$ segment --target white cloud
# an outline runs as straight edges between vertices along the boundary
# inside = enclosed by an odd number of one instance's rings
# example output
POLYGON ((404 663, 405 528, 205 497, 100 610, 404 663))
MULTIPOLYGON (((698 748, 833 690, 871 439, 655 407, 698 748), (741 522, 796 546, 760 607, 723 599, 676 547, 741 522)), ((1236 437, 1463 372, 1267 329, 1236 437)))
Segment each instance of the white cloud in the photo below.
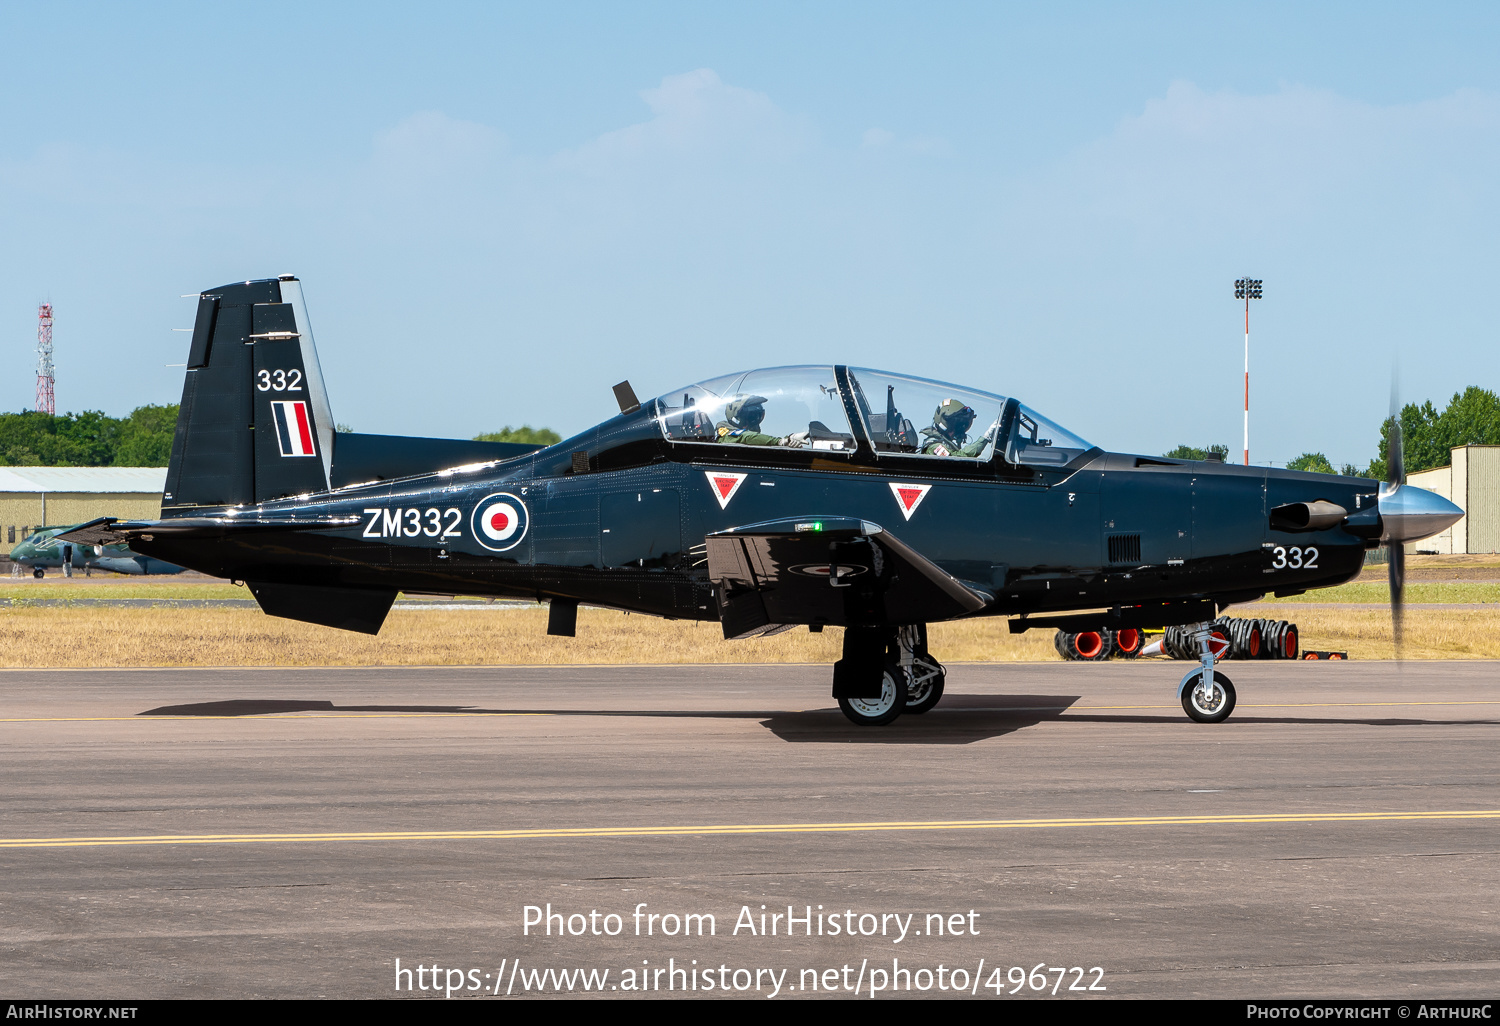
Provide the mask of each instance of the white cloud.
POLYGON ((1082 149, 1052 177, 1054 193, 1068 192, 1092 214, 1152 232, 1170 228, 1203 230, 1232 223, 1283 225, 1300 218, 1343 219, 1361 207, 1370 218, 1400 217, 1432 196, 1434 189, 1459 189, 1475 196, 1489 188, 1500 157, 1500 97, 1468 90, 1420 103, 1386 106, 1366 104, 1326 91, 1290 85, 1273 94, 1250 96, 1227 92, 1207 93, 1191 83, 1177 82, 1137 115, 1124 119, 1112 134, 1082 149))
POLYGON ((701 69, 664 78, 659 86, 640 93, 652 112, 652 119, 604 134, 577 149, 558 155, 560 166, 597 174, 643 165, 682 161, 700 162, 721 159, 772 161, 790 158, 814 144, 814 136, 809 123, 780 109, 765 94, 726 84, 711 69, 701 69))
POLYGON ((375 137, 371 164, 377 176, 409 180, 432 180, 457 177, 462 178, 493 169, 506 152, 506 137, 493 127, 453 118, 440 111, 424 111, 410 115, 375 137))
POLYGON ((873 127, 866 130, 861 137, 861 147, 868 149, 896 149, 906 154, 949 157, 955 153, 949 140, 933 135, 918 135, 903 138, 884 128, 873 127))

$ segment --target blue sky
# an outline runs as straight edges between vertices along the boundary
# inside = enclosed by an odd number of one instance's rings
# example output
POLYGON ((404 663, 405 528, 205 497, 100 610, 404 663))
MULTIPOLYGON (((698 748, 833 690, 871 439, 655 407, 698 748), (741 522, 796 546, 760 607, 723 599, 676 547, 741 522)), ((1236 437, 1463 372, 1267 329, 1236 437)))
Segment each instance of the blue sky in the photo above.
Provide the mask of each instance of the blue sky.
POLYGON ((1013 394, 1106 448, 1158 453, 1182 442, 1240 445, 1241 319, 1231 282, 1245 273, 1266 280, 1266 298, 1252 310, 1252 458, 1281 463, 1309 448, 1362 466, 1373 455, 1397 354, 1405 398, 1442 400, 1470 383, 1497 389, 1492 309, 1500 225, 1500 9, 1493 5, 1287 4, 428 4, 0 4, 0 409, 32 405, 36 302, 55 303, 59 407, 120 412, 178 398, 192 302, 178 296, 233 280, 292 272, 303 279, 336 417, 362 431, 462 436, 524 422, 575 431, 613 412, 610 384, 628 377, 643 396, 748 366, 839 361, 884 367, 1013 394))

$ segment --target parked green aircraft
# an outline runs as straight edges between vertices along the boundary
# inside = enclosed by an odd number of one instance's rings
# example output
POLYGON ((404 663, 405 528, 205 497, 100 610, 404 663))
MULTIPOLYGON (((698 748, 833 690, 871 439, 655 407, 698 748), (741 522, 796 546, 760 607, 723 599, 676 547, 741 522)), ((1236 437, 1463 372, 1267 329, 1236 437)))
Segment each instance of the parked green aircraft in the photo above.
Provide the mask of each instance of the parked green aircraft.
POLYGON ((11 551, 9 557, 13 563, 31 568, 34 578, 44 578, 45 568, 60 568, 70 563, 74 568, 85 568, 132 575, 178 574, 184 571, 183 567, 158 559, 133 552, 125 543, 91 546, 57 541, 55 536, 80 525, 44 527, 17 544, 11 551))

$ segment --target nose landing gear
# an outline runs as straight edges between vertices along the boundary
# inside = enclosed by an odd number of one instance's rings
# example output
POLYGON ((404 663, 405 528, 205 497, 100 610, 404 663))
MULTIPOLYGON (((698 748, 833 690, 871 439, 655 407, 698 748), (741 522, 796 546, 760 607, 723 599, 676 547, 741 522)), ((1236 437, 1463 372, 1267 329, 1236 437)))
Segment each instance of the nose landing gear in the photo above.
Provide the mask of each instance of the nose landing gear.
POLYGON ((1228 718, 1236 705, 1236 692, 1229 677, 1215 669, 1216 660, 1228 647, 1228 642, 1213 633, 1213 623, 1201 623, 1193 626, 1193 638, 1200 650, 1201 666, 1189 671, 1181 680, 1178 690, 1183 709, 1190 718, 1199 723, 1218 723, 1228 718))

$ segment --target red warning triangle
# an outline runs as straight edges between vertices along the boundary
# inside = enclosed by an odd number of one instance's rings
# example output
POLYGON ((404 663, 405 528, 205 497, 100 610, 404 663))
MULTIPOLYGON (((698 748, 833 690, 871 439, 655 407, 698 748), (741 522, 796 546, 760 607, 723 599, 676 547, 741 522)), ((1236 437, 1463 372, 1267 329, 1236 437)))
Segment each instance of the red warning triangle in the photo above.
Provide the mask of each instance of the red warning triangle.
POLYGON ((905 519, 909 520, 932 486, 927 484, 902 483, 892 482, 889 485, 905 519))
POLYGON ((704 471, 721 509, 725 508, 747 476, 745 473, 737 473, 710 471, 704 471))

